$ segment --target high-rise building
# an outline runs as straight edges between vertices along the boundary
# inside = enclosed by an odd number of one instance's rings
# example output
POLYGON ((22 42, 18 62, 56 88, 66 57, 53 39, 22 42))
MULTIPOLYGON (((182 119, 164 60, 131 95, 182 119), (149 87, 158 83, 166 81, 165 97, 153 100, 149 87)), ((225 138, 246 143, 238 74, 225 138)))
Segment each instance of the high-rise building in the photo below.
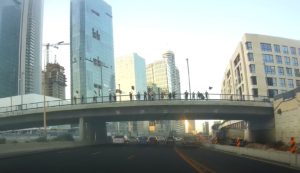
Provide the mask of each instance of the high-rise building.
POLYGON ((110 5, 101 0, 71 0, 71 33, 70 37, 71 41, 71 60, 70 58, 71 66, 71 97, 74 98, 82 97, 84 102, 91 102, 93 97, 97 97, 97 101, 108 100, 107 97, 111 91, 115 91, 115 81, 114 58, 113 38, 112 17, 112 10, 110 5))
POLYGON ((0 4, 0 77, 0 97, 6 97, 33 93, 37 94, 41 94, 41 86, 42 82, 41 77, 41 71, 42 27, 43 4, 43 0, 2 0, 0 4))
POLYGON ((48 63, 46 66, 46 71, 43 72, 43 83, 45 91, 41 92, 47 96, 51 96, 56 98, 65 99, 66 78, 66 77, 64 73, 64 67, 61 66, 57 63, 48 63))
MULTIPOLYGON (((168 93, 175 93, 175 98, 180 98, 180 82, 179 71, 175 64, 175 54, 171 51, 165 51, 162 56, 163 59, 147 65, 146 73, 147 79, 147 83, 148 91, 151 91, 155 93, 156 97, 155 99, 168 99, 168 93)), ((156 126, 156 132, 165 135, 169 135, 169 132, 184 133, 185 129, 185 125, 184 121, 179 121, 171 120, 173 121, 165 120, 160 120, 162 121, 157 121, 156 126)))
POLYGON ((280 93, 282 93, 300 86, 300 68, 299 64, 300 50, 300 41, 284 38, 254 34, 245 34, 242 39, 242 40, 238 45, 226 69, 224 76, 222 87, 222 94, 227 94, 222 97, 229 99, 237 99, 233 97, 236 96, 238 98, 255 99, 259 96, 267 96, 271 98, 280 93))
POLYGON ((180 98, 180 80, 179 71, 175 64, 175 56, 173 52, 171 51, 166 51, 163 55, 163 59, 147 65, 146 75, 147 77, 147 85, 150 90, 154 90, 155 93, 161 96, 164 95, 164 99, 165 98, 168 98, 166 96, 169 92, 173 93, 172 92, 176 93, 176 98, 180 98))
POLYGON ((187 120, 188 124, 188 131, 186 132, 191 133, 196 133, 196 127, 195 120, 187 120))
MULTIPOLYGON (((146 69, 145 60, 136 53, 120 57, 116 59, 116 85, 117 91, 121 91, 123 96, 121 98, 117 96, 117 99, 122 101, 126 100, 130 100, 129 96, 128 96, 130 91, 135 97, 139 92, 140 94, 140 99, 143 99, 143 95, 144 91, 147 91, 146 78, 146 69)), ((145 121, 136 121, 134 122, 127 122, 129 127, 130 135, 138 136, 139 135, 144 135, 148 134, 148 128, 149 122, 145 121)), ((116 93, 120 95, 120 92, 116 93)), ((138 98, 133 98, 134 100, 138 98)))
MULTIPOLYGON (((116 59, 116 88, 121 90, 123 95, 129 95, 129 92, 132 92, 134 96, 135 95, 139 92, 142 100, 143 92, 147 91, 146 76, 146 69, 145 60, 137 54, 135 53, 129 55, 120 57, 116 59)), ((121 99, 124 100, 129 100, 129 97, 125 97, 121 99)))
POLYGON ((203 123, 203 135, 208 136, 209 136, 210 131, 209 130, 209 122, 207 121, 203 123))

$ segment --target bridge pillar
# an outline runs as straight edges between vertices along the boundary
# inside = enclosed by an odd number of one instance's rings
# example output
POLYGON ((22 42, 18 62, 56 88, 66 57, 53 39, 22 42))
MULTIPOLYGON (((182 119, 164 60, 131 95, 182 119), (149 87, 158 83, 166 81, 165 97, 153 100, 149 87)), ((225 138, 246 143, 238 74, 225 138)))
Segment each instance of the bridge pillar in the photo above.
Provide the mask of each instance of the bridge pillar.
POLYGON ((103 144, 107 142, 107 138, 106 123, 105 121, 94 119, 80 118, 79 121, 79 130, 80 140, 82 141, 100 144, 103 144))
POLYGON ((248 127, 245 131, 245 135, 246 137, 247 135, 248 141, 262 143, 270 143, 275 141, 275 123, 273 117, 272 119, 258 120, 252 121, 248 121, 248 127))

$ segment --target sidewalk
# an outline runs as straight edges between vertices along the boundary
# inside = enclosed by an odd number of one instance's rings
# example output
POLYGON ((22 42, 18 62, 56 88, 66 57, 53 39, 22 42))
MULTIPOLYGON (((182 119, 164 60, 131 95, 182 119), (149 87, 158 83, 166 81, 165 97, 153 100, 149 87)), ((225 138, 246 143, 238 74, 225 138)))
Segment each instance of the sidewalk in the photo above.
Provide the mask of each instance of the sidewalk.
POLYGON ((60 149, 64 149, 71 148, 80 147, 89 145, 88 143, 80 142, 69 142, 65 141, 67 142, 38 142, 20 143, 0 144, 0 159, 1 159, 28 154, 36 153, 54 150, 60 149))

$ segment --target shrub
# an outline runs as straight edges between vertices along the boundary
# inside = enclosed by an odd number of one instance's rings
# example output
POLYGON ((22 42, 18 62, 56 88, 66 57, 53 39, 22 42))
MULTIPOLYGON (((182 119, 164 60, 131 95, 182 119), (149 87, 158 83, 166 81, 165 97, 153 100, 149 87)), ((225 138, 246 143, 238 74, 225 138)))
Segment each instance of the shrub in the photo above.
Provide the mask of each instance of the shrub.
POLYGON ((74 139, 72 135, 70 134, 62 134, 64 135, 60 135, 54 138, 53 141, 74 141, 74 139))
POLYGON ((6 142, 6 138, 0 138, 0 144, 5 144, 6 142))
POLYGON ((43 136, 41 137, 40 137, 34 140, 37 142, 47 142, 47 138, 43 136))

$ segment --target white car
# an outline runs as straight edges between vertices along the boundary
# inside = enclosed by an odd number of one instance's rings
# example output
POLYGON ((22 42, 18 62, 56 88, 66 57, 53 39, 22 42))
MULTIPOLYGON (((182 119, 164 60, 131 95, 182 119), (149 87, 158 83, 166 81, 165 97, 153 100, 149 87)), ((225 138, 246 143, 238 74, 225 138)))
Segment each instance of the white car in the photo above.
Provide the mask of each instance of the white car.
POLYGON ((118 136, 114 136, 112 142, 115 144, 123 144, 128 142, 128 140, 126 136, 122 135, 116 135, 118 136))

